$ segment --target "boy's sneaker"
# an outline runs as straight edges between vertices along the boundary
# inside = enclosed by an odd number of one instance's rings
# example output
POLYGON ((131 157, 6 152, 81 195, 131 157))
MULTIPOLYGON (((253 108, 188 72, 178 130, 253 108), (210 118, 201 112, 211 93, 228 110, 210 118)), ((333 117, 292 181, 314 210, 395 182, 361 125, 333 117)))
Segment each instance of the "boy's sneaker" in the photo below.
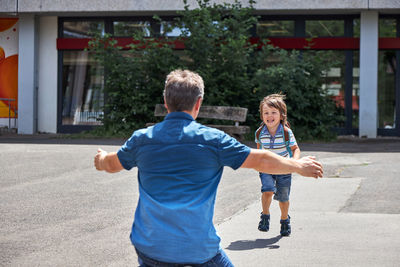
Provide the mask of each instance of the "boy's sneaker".
POLYGON ((281 226, 280 234, 283 236, 289 236, 291 233, 290 216, 288 216, 288 219, 284 220, 280 220, 281 226))
POLYGON ((261 214, 260 219, 261 219, 258 226, 258 230, 261 231, 265 232, 269 231, 270 221, 270 214, 266 215, 261 212, 261 214))

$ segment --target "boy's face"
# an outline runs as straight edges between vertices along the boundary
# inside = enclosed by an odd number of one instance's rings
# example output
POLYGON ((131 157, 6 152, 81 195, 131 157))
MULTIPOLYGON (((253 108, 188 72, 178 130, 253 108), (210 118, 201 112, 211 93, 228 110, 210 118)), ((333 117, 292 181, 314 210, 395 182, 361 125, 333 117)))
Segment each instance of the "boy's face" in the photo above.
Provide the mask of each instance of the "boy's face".
POLYGON ((264 104, 262 109, 263 113, 262 115, 263 121, 268 128, 274 128, 278 126, 280 122, 281 118, 281 115, 279 110, 273 107, 271 107, 266 104, 264 104))

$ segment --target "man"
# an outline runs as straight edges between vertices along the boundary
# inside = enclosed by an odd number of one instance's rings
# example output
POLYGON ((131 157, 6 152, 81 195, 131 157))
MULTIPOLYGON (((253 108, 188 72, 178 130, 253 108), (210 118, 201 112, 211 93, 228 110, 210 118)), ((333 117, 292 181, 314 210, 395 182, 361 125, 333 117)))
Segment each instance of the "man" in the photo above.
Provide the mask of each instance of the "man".
POLYGON ((137 251, 139 262, 143 266, 234 266, 219 246, 220 240, 212 223, 216 192, 224 166, 235 168, 251 168, 261 172, 280 174, 296 172, 302 175, 317 178, 323 175, 322 165, 312 157, 307 157, 297 160, 283 158, 265 150, 251 149, 223 132, 197 123, 196 119, 204 96, 204 82, 198 74, 185 70, 175 70, 167 76, 164 92, 164 100, 168 113, 163 122, 148 128, 136 131, 117 152, 108 153, 99 149, 94 161, 97 170, 113 173, 125 169, 129 170, 138 166, 139 196, 130 238, 137 251))

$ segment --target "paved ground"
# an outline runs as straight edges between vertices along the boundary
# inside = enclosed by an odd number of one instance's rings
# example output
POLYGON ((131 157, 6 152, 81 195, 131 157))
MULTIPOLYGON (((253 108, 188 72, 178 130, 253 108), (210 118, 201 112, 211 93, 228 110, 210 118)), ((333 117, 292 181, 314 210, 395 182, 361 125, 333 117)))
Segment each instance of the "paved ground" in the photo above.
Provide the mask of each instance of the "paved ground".
MULTIPOLYGON (((237 266, 397 266, 400 259, 400 143, 400 139, 359 140, 352 139, 328 144, 300 144, 304 155, 315 155, 325 164, 325 178, 320 180, 294 175, 290 210, 293 226, 292 237, 284 238, 279 237, 279 209, 276 202, 272 207, 272 227, 269 233, 258 232, 257 228, 260 205, 259 183, 256 172, 249 170, 232 171, 226 168, 218 193, 215 214, 215 222, 222 241, 221 245, 237 266)), ((122 144, 123 140, 88 140, 62 139, 47 135, 17 136, 3 134, 0 138, 0 252, 0 266, 135 266, 136 256, 129 242, 129 232, 138 195, 135 171, 110 174, 96 172, 92 165, 93 157, 99 145, 107 150, 115 150, 122 144)))

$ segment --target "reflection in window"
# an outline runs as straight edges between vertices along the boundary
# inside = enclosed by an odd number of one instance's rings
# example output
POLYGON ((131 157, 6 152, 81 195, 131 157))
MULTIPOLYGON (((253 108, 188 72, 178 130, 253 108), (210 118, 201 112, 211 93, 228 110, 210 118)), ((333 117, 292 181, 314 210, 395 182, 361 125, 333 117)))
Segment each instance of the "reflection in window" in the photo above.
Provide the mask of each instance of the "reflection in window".
MULTIPOLYGON (((325 60, 333 64, 331 68, 325 73, 325 83, 321 86, 327 90, 328 95, 335 101, 336 105, 336 114, 338 123, 337 127, 344 128, 346 119, 345 114, 345 74, 344 76, 346 66, 345 59, 345 52, 341 51, 325 51, 325 60)), ((312 51, 309 52, 313 53, 312 51)))
POLYGON ((396 19, 379 19, 379 37, 396 37, 396 19))
POLYGON ((115 21, 113 22, 114 30, 114 36, 127 36, 131 37, 135 34, 141 33, 145 37, 150 37, 151 35, 151 26, 150 22, 146 21, 115 21))
POLYGON ((104 22, 102 21, 64 21, 63 24, 63 37, 66 38, 87 38, 92 37, 96 35, 99 35, 103 36, 105 32, 104 29, 104 22))
POLYGON ((309 20, 307 21, 306 22, 306 36, 309 37, 331 37, 344 36, 344 20, 309 20))
POLYGON ((354 50, 353 55, 353 69, 352 74, 353 72, 352 91, 352 103, 353 107, 352 118, 352 128, 359 128, 359 78, 360 74, 359 61, 359 52, 354 50))
POLYGON ((379 124, 379 128, 383 128, 390 129, 395 128, 395 84, 396 62, 396 55, 395 51, 379 51, 378 76, 378 102, 379 124))
POLYGON ((62 106, 62 125, 100 125, 99 119, 103 114, 102 109, 104 101, 103 100, 103 68, 95 61, 91 57, 88 51, 63 51, 63 64, 62 97, 63 101, 62 106))
POLYGON ((358 38, 360 37, 360 19, 354 19, 353 22, 353 37, 358 38))
POLYGON ((268 36, 294 36, 294 21, 285 21, 281 20, 283 21, 259 21, 257 25, 257 36, 265 37, 268 36))
POLYGON ((160 29, 160 33, 162 36, 173 37, 177 37, 181 36, 183 32, 187 33, 188 36, 190 36, 190 33, 187 28, 181 28, 177 26, 173 25, 175 24, 171 22, 166 22, 162 24, 161 25, 160 29))

